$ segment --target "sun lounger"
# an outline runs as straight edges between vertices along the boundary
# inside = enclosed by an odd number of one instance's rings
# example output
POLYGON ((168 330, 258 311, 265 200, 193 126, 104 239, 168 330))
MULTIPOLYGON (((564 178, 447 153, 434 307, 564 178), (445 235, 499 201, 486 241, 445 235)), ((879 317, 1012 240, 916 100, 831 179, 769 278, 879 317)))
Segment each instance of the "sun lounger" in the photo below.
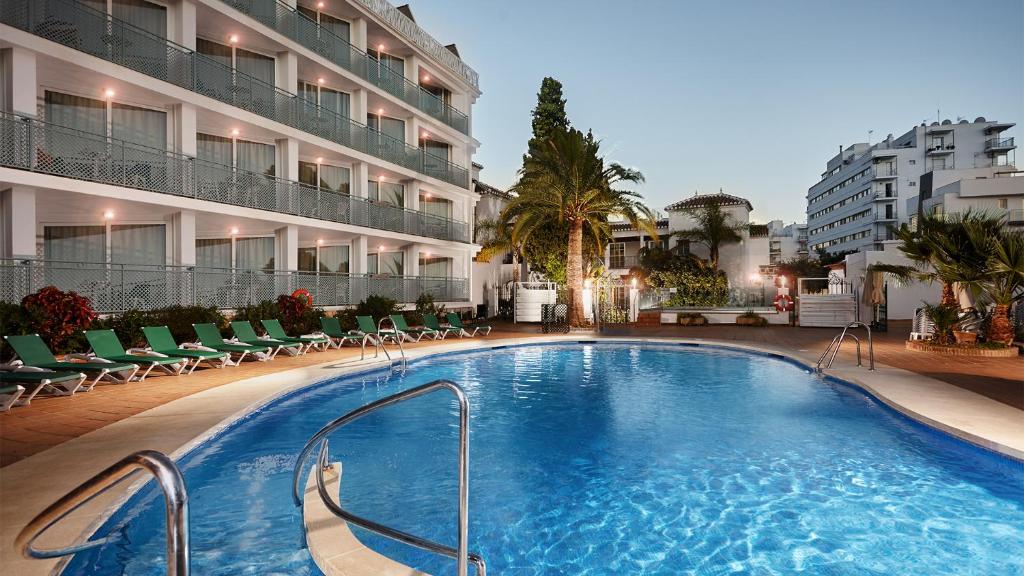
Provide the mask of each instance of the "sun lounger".
POLYGON ((448 313, 447 316, 448 323, 456 332, 461 337, 467 336, 472 337, 482 331, 482 335, 488 335, 492 329, 492 326, 482 325, 467 326, 462 323, 458 314, 454 313, 448 313), (470 327, 473 331, 469 332, 470 327))
POLYGON ((141 375, 136 375, 136 380, 141 381, 145 379, 154 368, 159 368, 169 375, 180 375, 188 364, 185 358, 178 356, 169 356, 161 353, 153 352, 138 354, 130 354, 126 351, 113 330, 89 330, 84 333, 96 357, 105 360, 113 362, 131 362, 142 366, 141 375))
POLYGON ((272 347, 271 358, 274 358, 281 350, 285 350, 290 354, 294 356, 304 353, 304 345, 296 342, 288 342, 270 338, 260 338, 249 321, 232 321, 230 324, 236 339, 240 342, 256 346, 264 345, 272 347))
POLYGON ((143 327, 143 332, 152 351, 171 356, 177 356, 192 360, 187 372, 192 373, 202 362, 206 362, 215 368, 222 368, 231 364, 230 353, 209 349, 178 347, 168 327, 164 326, 154 326, 152 327, 143 327))
POLYGON ((247 355, 251 354, 262 362, 272 359, 272 348, 266 344, 257 346, 248 344, 227 342, 222 337, 218 328, 213 323, 203 323, 201 324, 193 324, 193 328, 198 336, 200 344, 206 347, 217 351, 230 353, 234 356, 236 362, 241 362, 247 355))
POLYGON ((44 391, 57 396, 71 396, 79 389, 86 378, 85 374, 80 372, 60 371, 52 371, 17 365, 7 365, 0 368, 0 386, 7 388, 16 386, 22 389, 22 393, 17 393, 13 399, 0 392, 0 406, 7 405, 2 409, 7 410, 12 406, 21 406, 28 405, 37 394, 44 391))
POLYGON ((428 327, 420 328, 410 328, 402 314, 394 314, 389 316, 395 329, 402 335, 413 342, 418 342, 425 336, 429 336, 435 339, 439 337, 439 332, 428 327))
MULTIPOLYGON (((321 317, 320 321, 323 332, 332 342, 336 348, 340 348, 345 342, 350 342, 359 344, 361 348, 361 359, 365 357, 365 346, 368 341, 376 345, 376 336, 358 331, 344 331, 341 327, 339 318, 334 317, 321 317)), ((379 355, 379 350, 377 350, 375 355, 379 355)))
POLYGON ((442 326, 435 314, 424 314, 424 326, 437 332, 441 340, 444 339, 450 334, 457 334, 460 332, 456 329, 451 327, 442 326))
POLYGON ((262 319, 261 323, 266 331, 268 336, 276 340, 299 344, 305 347, 301 352, 304 353, 313 348, 323 347, 324 350, 330 343, 330 339, 325 336, 302 336, 296 337, 288 336, 279 320, 275 319, 262 319))
POLYGON ((83 391, 89 391, 103 378, 115 383, 126 383, 139 371, 139 365, 132 363, 105 362, 100 359, 88 359, 80 355, 82 362, 57 361, 44 341, 36 334, 28 335, 4 336, 7 341, 24 364, 28 366, 58 371, 82 372, 96 376, 84 386, 83 391))

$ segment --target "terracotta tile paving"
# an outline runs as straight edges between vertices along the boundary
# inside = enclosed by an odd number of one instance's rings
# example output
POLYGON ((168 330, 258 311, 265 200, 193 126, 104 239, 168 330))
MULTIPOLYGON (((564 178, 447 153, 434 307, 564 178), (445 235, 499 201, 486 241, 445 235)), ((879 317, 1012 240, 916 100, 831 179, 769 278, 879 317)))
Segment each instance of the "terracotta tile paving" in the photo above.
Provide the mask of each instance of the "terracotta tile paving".
MULTIPOLYGON (((271 362, 247 362, 241 366, 224 369, 201 369, 189 376, 179 377, 155 375, 144 381, 124 385, 100 384, 91 392, 68 397, 37 397, 30 406, 16 408, 0 416, 0 466, 7 465, 109 424, 183 397, 231 382, 281 370, 334 361, 350 360, 358 357, 359 348, 344 348, 321 353, 312 352, 299 358, 281 357, 271 362)), ((949 357, 905 350, 903 341, 910 328, 893 321, 888 333, 876 335, 875 354, 878 362, 920 373, 984 395, 1024 410, 1024 357, 1004 359, 949 357)), ((783 327, 753 328, 721 325, 704 327, 665 326, 648 328, 615 327, 605 331, 606 335, 701 338, 756 344, 797 351, 822 352, 837 330, 783 327)), ((537 325, 506 325, 493 332, 489 339, 508 338, 538 334, 537 325)), ((853 358, 853 348, 845 349, 836 362, 850 362, 853 358)), ((410 348, 429 347, 432 342, 406 345, 410 348)))

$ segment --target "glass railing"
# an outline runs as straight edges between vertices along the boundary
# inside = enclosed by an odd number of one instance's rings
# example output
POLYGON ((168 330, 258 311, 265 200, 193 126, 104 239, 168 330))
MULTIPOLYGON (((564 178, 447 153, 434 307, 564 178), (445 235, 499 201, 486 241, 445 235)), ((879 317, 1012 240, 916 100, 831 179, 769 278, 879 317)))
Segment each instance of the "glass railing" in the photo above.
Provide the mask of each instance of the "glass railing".
POLYGON ((1014 137, 1008 138, 992 138, 985 141, 985 150, 998 149, 1007 149, 1014 148, 1014 137))
POLYGON ((0 113, 0 165, 37 172, 241 206, 341 223, 452 241, 468 242, 471 234, 467 223, 267 175, 256 173, 37 120, 0 113))
POLYGON ((346 40, 280 0, 221 0, 226 4, 302 45, 365 80, 464 134, 469 134, 469 123, 466 115, 446 103, 440 98, 407 79, 401 71, 397 71, 353 46, 346 40))
POLYGON ((897 168, 893 166, 876 165, 872 170, 872 177, 876 178, 889 177, 897 176, 897 168))
POLYGON ((198 305, 229 309, 254 304, 302 289, 310 291, 315 306, 342 306, 355 305, 372 295, 384 296, 402 303, 413 303, 423 294, 429 294, 436 301, 452 302, 468 300, 468 283, 462 278, 400 276, 271 270, 254 270, 176 266, 119 264, 11 259, 0 259, 0 301, 18 303, 25 296, 47 286, 74 291, 90 299, 95 310, 101 313, 122 312, 126 310, 148 310, 178 305, 198 305))
POLYGON ((230 67, 73 0, 0 0, 0 22, 150 76, 173 84, 384 160, 464 188, 469 188, 468 170, 462 167, 391 137, 230 67))

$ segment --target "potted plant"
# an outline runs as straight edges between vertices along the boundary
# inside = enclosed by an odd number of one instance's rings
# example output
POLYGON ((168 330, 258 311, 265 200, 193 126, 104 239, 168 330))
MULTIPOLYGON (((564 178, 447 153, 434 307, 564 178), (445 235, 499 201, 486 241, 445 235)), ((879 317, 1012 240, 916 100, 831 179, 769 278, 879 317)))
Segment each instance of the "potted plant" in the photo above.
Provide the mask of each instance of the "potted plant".
POLYGON ((748 310, 742 314, 738 315, 736 319, 736 325, 762 327, 767 326, 768 320, 756 313, 752 310, 748 310))
POLYGON ((931 337, 933 342, 942 345, 949 345, 953 343, 954 339, 954 332, 959 326, 959 311, 958 306, 945 304, 931 304, 927 302, 923 302, 924 312, 927 318, 932 322, 934 329, 931 337))
POLYGON ((978 334, 975 332, 955 330, 954 329, 953 334, 957 345, 973 345, 977 343, 977 338, 978 334))
POLYGON ((706 317, 698 313, 683 313, 678 315, 678 324, 682 326, 703 326, 708 324, 706 317))

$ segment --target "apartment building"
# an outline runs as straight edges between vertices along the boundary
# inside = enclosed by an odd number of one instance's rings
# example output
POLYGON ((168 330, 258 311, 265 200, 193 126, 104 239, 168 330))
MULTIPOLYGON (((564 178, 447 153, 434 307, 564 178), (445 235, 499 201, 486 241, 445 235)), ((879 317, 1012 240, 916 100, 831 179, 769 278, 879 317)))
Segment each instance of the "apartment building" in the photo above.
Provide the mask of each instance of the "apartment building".
POLYGON ((469 306, 473 254, 472 219, 477 199, 469 170, 478 142, 472 137, 472 107, 480 93, 477 73, 462 60, 455 45, 444 45, 418 26, 408 6, 397 8, 382 0, 2 0, 0 16, 0 299, 13 300, 48 283, 89 296, 101 312, 194 303, 228 308, 305 288, 320 306, 347 306, 376 293, 409 303, 425 292, 452 307, 469 306))
POLYGON ((719 266, 728 276, 732 286, 758 285, 773 274, 772 266, 782 260, 788 260, 807 254, 806 225, 793 223, 787 226, 780 221, 763 224, 752 223, 750 217, 753 207, 747 199, 719 192, 714 194, 698 194, 666 206, 667 217, 657 219, 658 238, 650 237, 627 223, 613 224, 613 241, 608 245, 605 260, 605 268, 613 275, 627 276, 631 268, 638 265, 640 249, 658 244, 664 247, 685 251, 706 259, 710 255, 706 247, 685 241, 674 234, 679 231, 696 228, 698 224, 692 215, 694 210, 711 203, 716 203, 728 214, 731 222, 742 227, 742 241, 721 246, 719 266))
POLYGON ((1024 172, 1005 167, 957 171, 949 175, 955 178, 942 178, 946 173, 935 174, 935 179, 926 178, 918 196, 909 200, 907 204, 911 227, 916 226, 918 211, 925 214, 941 215, 962 214, 967 212, 980 213, 1003 218, 1006 225, 1014 227, 1024 226, 1024 172))
POLYGON ((1006 169, 1014 164, 1014 139, 1002 135, 1015 124, 990 121, 980 116, 972 122, 961 120, 955 123, 949 120, 915 127, 895 139, 891 134, 883 141, 875 144, 857 143, 847 147, 829 160, 819 182, 809 188, 807 196, 807 220, 810 251, 825 250, 831 253, 883 248, 885 243, 892 240, 892 229, 909 221, 911 214, 898 209, 918 194, 923 180, 930 178, 955 178, 959 171, 982 169, 1006 169))

